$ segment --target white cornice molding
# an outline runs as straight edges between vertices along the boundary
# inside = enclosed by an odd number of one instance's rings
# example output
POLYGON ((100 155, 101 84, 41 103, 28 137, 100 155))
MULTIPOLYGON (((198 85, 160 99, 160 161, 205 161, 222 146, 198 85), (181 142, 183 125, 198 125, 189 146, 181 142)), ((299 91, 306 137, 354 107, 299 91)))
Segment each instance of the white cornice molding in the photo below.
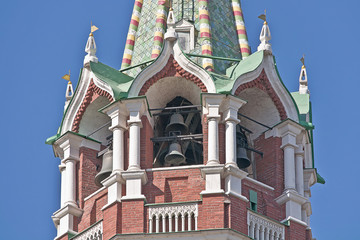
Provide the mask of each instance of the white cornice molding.
POLYGON ((261 182, 249 177, 246 177, 245 181, 246 180, 250 182, 265 188, 272 191, 276 190, 272 187, 261 182))
POLYGON ((54 218, 52 219, 60 219, 65 216, 65 215, 70 214, 77 217, 81 217, 84 211, 76 206, 69 204, 68 204, 54 213, 53 216, 54 218))
POLYGON ((293 201, 302 205, 307 201, 307 198, 304 197, 297 193, 296 191, 292 190, 286 190, 284 193, 274 200, 280 205, 281 205, 289 201, 293 201))

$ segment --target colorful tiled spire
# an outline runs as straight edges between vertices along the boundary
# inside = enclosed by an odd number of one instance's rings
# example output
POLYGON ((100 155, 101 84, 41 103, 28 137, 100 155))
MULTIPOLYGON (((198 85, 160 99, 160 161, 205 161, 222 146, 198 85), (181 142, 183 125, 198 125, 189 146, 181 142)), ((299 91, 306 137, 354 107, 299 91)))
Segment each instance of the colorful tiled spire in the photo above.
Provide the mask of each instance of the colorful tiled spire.
POLYGON ((168 0, 159 0, 158 3, 158 7, 156 17, 155 33, 154 38, 154 44, 151 56, 151 59, 154 59, 158 57, 161 51, 164 40, 164 36, 166 27, 167 15, 168 8, 167 6, 168 0))
POLYGON ((250 47, 248 41, 243 14, 239 0, 232 0, 233 13, 234 13, 236 28, 238 36, 239 43, 241 51, 242 57, 244 59, 249 56, 251 52, 250 47))
POLYGON ((135 0, 135 2, 131 20, 126 43, 121 67, 122 69, 130 66, 131 64, 133 53, 135 43, 135 39, 139 24, 142 8, 143 4, 143 0, 135 0))
MULTIPOLYGON (((209 15, 208 4, 208 0, 199 0, 199 5, 200 25, 200 36, 202 41, 201 46, 202 44, 202 55, 211 56, 213 55, 212 49, 211 38, 210 17, 209 15)), ((203 61, 203 68, 210 71, 213 71, 214 67, 212 59, 204 58, 203 61)))

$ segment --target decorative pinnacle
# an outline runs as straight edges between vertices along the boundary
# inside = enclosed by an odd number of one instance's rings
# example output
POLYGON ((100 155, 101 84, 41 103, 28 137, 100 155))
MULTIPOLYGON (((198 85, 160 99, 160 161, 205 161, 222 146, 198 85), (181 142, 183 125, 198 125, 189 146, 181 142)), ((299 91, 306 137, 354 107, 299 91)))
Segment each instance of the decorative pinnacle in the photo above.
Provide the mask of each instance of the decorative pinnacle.
POLYGON ((94 25, 92 24, 92 20, 91 22, 91 31, 89 35, 89 36, 93 36, 93 33, 99 29, 100 28, 98 28, 94 25))
POLYGON ((303 55, 303 57, 299 60, 301 61, 303 65, 302 64, 302 68, 305 68, 305 55, 303 55))
POLYGON ((264 21, 264 25, 267 25, 267 21, 266 8, 264 11, 264 14, 262 14, 259 16, 258 17, 258 18, 263 20, 264 21))
POLYGON ((68 81, 68 84, 72 84, 70 80, 71 76, 71 73, 69 69, 69 74, 66 74, 61 78, 68 81))

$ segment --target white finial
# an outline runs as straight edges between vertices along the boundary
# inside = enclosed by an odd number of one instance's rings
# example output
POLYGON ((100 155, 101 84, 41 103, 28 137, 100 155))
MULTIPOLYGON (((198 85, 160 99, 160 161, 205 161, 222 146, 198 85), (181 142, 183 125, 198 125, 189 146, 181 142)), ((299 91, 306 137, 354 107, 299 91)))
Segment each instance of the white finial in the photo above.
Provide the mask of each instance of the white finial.
POLYGON ((258 47, 258 51, 266 50, 272 52, 271 44, 269 42, 271 39, 271 35, 269 27, 267 22, 266 15, 266 11, 265 9, 265 14, 260 15, 259 18, 265 21, 264 22, 261 32, 260 37, 261 38, 259 38, 261 42, 259 46, 258 47))
POLYGON ((301 59, 302 64, 303 63, 300 74, 299 81, 300 85, 299 86, 299 93, 302 94, 308 94, 310 93, 308 89, 308 82, 306 69, 305 64, 305 57, 304 55, 301 59))
POLYGON ((65 111, 74 93, 72 83, 70 80, 71 74, 70 70, 69 69, 69 74, 64 75, 62 78, 63 79, 67 80, 68 82, 66 89, 66 93, 65 95, 66 99, 65 103, 64 110, 65 111))
POLYGON ((97 50, 95 41, 93 33, 94 32, 99 29, 96 26, 91 24, 91 32, 89 35, 85 49, 85 52, 88 53, 85 57, 84 62, 84 66, 90 62, 98 62, 98 59, 95 54, 96 54, 96 50, 97 50))
POLYGON ((174 10, 170 7, 169 13, 168 15, 167 24, 168 28, 166 33, 165 34, 165 40, 172 42, 176 40, 177 40, 178 36, 174 28, 175 24, 175 17, 173 11, 174 10))

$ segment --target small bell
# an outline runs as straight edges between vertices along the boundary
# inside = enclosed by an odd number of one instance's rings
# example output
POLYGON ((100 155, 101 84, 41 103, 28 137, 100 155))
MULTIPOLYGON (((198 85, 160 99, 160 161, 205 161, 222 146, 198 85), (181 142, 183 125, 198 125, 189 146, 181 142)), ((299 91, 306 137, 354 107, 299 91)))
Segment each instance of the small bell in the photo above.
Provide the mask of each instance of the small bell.
POLYGON ((178 166, 181 164, 187 162, 185 161, 185 157, 182 153, 181 145, 179 143, 175 142, 170 145, 168 154, 165 157, 165 165, 168 166, 178 166))
POLYGON ((101 181, 102 182, 105 178, 109 177, 112 172, 113 158, 113 151, 109 149, 103 156, 102 165, 101 171, 95 176, 95 184, 100 187, 102 187, 101 181))
POLYGON ((188 131, 188 126, 184 123, 184 119, 182 115, 179 113, 175 113, 171 116, 170 121, 171 122, 167 125, 165 130, 167 133, 172 132, 176 132, 174 131, 181 132, 181 135, 185 135, 188 131))

